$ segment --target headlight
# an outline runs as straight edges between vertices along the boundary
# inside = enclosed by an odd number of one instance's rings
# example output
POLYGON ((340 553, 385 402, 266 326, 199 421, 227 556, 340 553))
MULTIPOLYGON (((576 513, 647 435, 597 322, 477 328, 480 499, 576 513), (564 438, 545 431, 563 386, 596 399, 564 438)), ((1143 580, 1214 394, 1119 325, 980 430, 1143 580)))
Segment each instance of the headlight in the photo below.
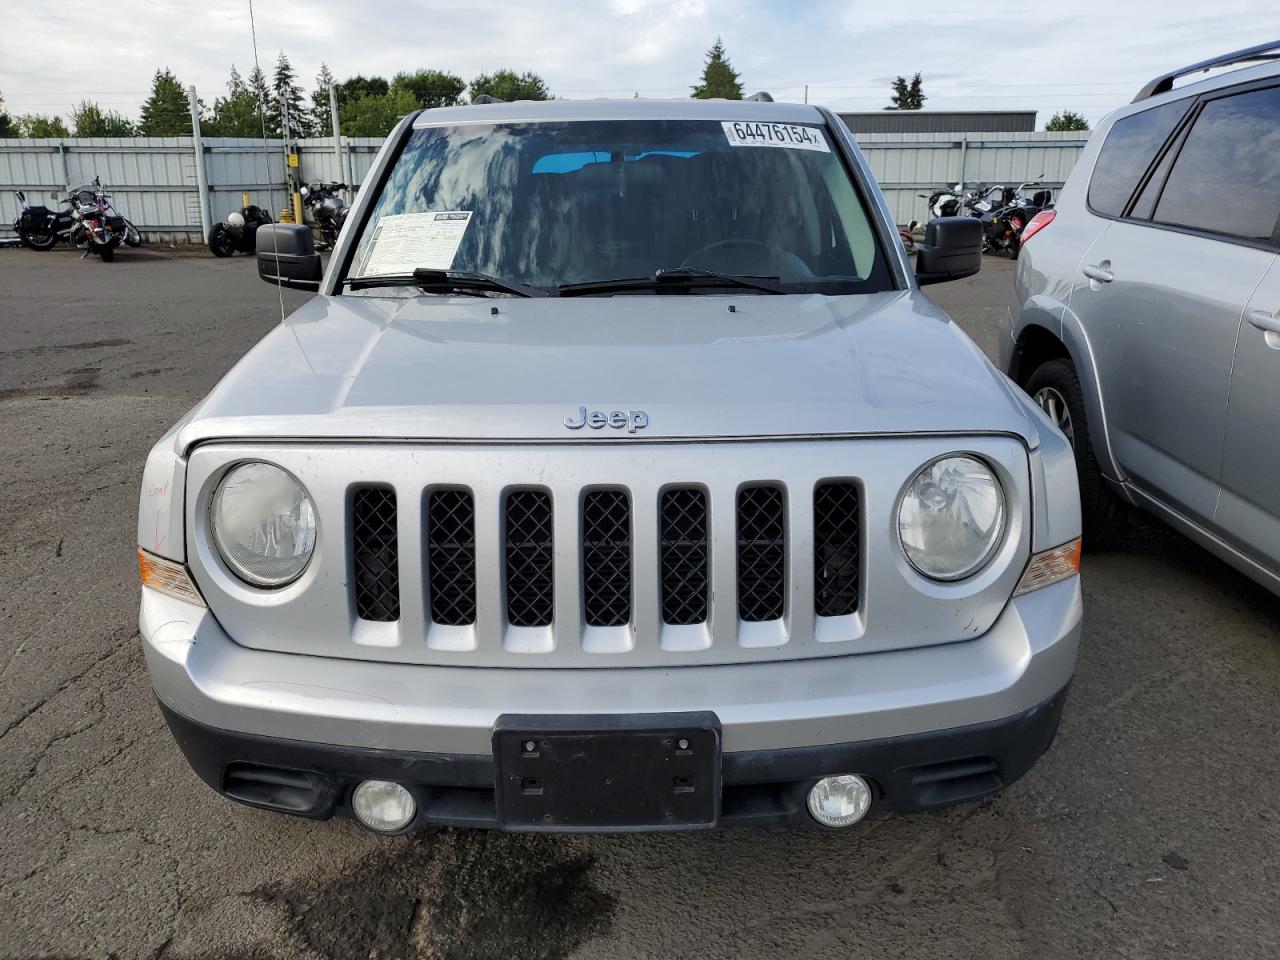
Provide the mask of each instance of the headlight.
POLYGON ((934 580, 951 581, 962 579, 978 571, 998 548, 1005 525, 1005 497, 998 480, 985 464, 969 456, 950 456, 931 462, 917 474, 904 493, 899 510, 898 524, 900 540, 908 560, 921 574, 934 580))
POLYGON ((286 471, 267 463, 253 462, 235 467, 223 478, 214 495, 211 511, 211 524, 214 541, 223 560, 237 577, 254 586, 266 588, 283 586, 301 575, 311 558, 316 541, 316 524, 314 507, 304 487, 286 471))

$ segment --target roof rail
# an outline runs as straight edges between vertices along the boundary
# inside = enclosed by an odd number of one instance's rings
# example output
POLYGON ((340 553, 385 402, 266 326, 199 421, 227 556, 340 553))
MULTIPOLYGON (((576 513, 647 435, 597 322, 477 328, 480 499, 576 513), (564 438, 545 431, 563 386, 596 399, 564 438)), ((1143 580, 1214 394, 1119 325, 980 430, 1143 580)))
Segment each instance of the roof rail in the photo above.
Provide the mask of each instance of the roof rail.
POLYGON ((774 98, 766 91, 761 90, 745 98, 746 101, 759 102, 774 102, 774 98))
POLYGON ((1214 68, 1240 63, 1280 59, 1280 41, 1273 41, 1198 62, 1157 77, 1143 86, 1131 102, 1137 102, 1172 90, 1175 80, 1193 73, 1207 71, 1214 68))

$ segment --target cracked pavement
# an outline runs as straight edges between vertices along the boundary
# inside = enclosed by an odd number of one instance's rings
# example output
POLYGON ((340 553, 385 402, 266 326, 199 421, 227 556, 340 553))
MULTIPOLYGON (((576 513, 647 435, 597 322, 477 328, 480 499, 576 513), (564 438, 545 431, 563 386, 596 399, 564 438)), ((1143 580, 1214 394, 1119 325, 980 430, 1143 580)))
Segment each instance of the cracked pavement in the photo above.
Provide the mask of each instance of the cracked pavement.
MULTIPOLYGON (((1044 958, 1091 956, 1208 958, 1279 955, 1280 794, 1280 602, 1183 539, 1151 523, 1140 523, 1123 546, 1085 558, 1086 634, 1076 679, 1056 745, 1026 778, 992 801, 933 815, 872 821, 846 833, 738 830, 707 834, 561 838, 443 831, 385 840, 345 822, 314 823, 248 809, 218 798, 187 769, 153 702, 136 634, 135 512, 142 460, 150 444, 277 320, 276 292, 256 279, 253 262, 123 251, 115 263, 0 249, 0 936, 0 958, 307 958, 554 958, 850 956, 1044 958)), ((980 276, 930 291, 989 353, 1011 279, 1011 263, 989 259, 980 276)))

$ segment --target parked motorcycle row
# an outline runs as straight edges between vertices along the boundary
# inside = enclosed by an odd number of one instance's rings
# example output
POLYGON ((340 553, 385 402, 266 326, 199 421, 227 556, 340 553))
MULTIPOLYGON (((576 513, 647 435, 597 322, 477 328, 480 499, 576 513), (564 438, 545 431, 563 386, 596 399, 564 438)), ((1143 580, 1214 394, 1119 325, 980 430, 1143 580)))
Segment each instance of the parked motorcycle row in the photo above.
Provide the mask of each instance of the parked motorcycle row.
MULTIPOLYGON (((299 193, 319 234, 316 250, 332 250, 349 210, 348 206, 339 191, 348 189, 347 184, 319 182, 300 186, 299 193)), ((255 205, 248 205, 230 213, 225 220, 212 228, 207 244, 216 257, 227 257, 239 253, 254 254, 256 234, 259 227, 273 222, 270 211, 255 205)))
POLYGON ((110 194, 106 192, 96 175, 92 183, 77 188, 64 197, 58 192, 51 193, 49 198, 61 201, 57 209, 30 203, 22 190, 14 192, 21 209, 13 227, 21 244, 33 250, 50 250, 63 240, 85 251, 81 259, 93 252, 105 262, 110 262, 121 243, 135 248, 141 245, 141 236, 137 228, 112 205, 110 194))
MULTIPOLYGON (((1038 179, 1012 187, 996 184, 963 192, 960 184, 918 196, 927 202, 930 218, 958 216, 971 216, 980 220, 983 226, 984 252, 1006 254, 1014 259, 1018 256, 1023 231, 1035 214, 1052 206, 1052 191, 1048 189, 1033 189, 1040 185, 1038 179)), ((913 221, 906 232, 912 235, 918 223, 913 221)))

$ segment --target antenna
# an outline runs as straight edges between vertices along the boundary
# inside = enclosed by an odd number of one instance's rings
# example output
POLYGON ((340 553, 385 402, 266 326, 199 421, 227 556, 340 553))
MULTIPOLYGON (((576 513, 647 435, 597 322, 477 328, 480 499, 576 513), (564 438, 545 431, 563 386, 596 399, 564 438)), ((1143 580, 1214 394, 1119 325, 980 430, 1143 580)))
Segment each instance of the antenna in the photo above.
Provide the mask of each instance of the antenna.
MULTIPOLYGON (((269 149, 265 125, 265 105, 262 99, 262 92, 259 90, 258 109, 262 132, 263 154, 267 188, 269 198, 271 183, 269 149)), ((275 230, 271 231, 275 261, 275 271, 281 323, 285 321, 285 314, 278 245, 278 237, 275 230)), ((255 73, 261 78, 265 87, 265 77, 260 68, 256 38, 256 27, 253 8, 253 0, 248 0, 255 73)))

